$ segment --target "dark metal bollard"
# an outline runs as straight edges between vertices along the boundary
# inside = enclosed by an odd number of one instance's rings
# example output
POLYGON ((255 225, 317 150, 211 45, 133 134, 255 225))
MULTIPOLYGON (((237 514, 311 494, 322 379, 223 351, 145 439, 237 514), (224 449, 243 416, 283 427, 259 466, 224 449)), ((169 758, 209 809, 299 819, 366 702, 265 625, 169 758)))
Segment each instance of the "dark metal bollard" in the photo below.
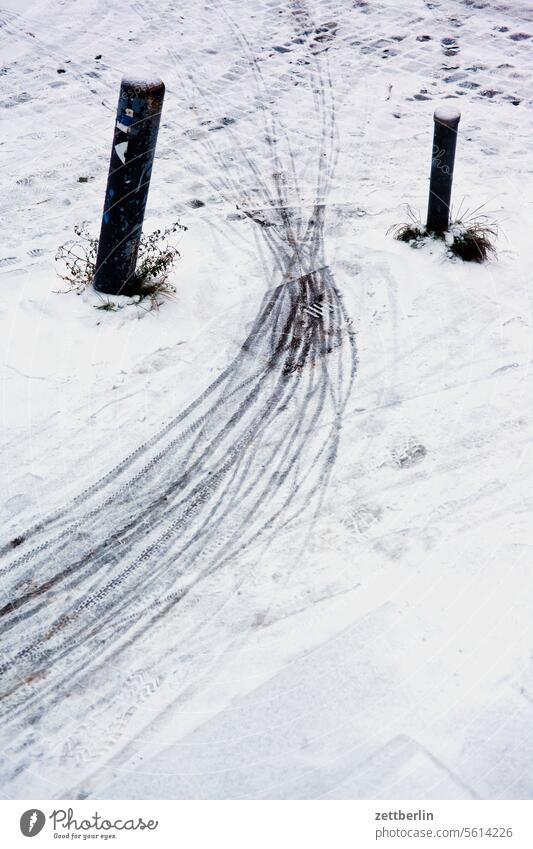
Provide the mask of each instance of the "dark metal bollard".
POLYGON ((434 113, 434 129, 429 197, 426 229, 430 232, 441 234, 446 231, 449 225, 450 205, 458 125, 460 120, 460 111, 453 107, 438 107, 434 113))
POLYGON ((99 243, 95 274, 93 283, 96 290, 108 294, 129 294, 132 286, 140 240, 165 90, 165 86, 160 79, 140 80, 124 77, 121 85, 99 243))

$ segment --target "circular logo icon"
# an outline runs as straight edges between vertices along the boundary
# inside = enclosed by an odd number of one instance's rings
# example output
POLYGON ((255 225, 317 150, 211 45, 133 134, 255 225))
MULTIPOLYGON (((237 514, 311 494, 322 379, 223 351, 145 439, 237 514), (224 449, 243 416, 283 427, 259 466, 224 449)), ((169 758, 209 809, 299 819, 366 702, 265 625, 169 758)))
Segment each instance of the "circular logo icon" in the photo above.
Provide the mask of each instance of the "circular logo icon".
POLYGON ((33 837, 40 833, 45 824, 46 818, 44 813, 38 809, 29 809, 23 813, 20 819, 20 829, 23 835, 27 837, 33 837))

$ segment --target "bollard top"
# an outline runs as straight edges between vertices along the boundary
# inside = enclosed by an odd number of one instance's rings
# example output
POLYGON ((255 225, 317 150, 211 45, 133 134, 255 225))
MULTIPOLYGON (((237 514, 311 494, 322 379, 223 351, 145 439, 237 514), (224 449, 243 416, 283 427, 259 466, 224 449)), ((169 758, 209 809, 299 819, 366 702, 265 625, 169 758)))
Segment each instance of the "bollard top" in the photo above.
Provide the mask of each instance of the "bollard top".
POLYGON ((460 111, 456 107, 449 105, 441 105, 434 110, 434 121, 455 130, 460 122, 460 111))
POLYGON ((165 87, 162 79, 149 73, 144 74, 137 72, 123 75, 121 83, 122 87, 129 87, 134 89, 140 94, 147 94, 158 91, 164 91, 165 87))

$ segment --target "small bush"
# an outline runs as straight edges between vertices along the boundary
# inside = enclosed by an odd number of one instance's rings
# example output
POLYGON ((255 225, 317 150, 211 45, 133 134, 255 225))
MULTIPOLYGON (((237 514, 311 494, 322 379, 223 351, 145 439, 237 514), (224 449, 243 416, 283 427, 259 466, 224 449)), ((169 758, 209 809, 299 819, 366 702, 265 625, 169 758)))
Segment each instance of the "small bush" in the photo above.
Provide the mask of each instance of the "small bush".
POLYGON ((59 247, 55 258, 59 266, 58 275, 67 285, 67 291, 74 291, 79 295, 92 283, 96 267, 98 240, 90 235, 86 223, 74 226, 74 233, 78 238, 59 247))
MULTIPOLYGON (((127 290, 124 294, 135 299, 135 303, 148 300, 150 309, 156 309, 161 305, 163 297, 172 297, 176 290, 168 281, 169 274, 180 255, 178 249, 172 242, 173 235, 179 231, 184 231, 188 228, 176 222, 165 230, 158 229, 148 235, 141 237, 135 276, 129 282, 127 290)), ((92 286, 95 272, 98 247, 98 240, 90 234, 86 223, 73 227, 77 238, 62 245, 56 253, 56 260, 59 265, 58 275, 68 286, 63 292, 74 292, 81 294, 92 286)), ((109 300, 95 308, 114 312, 119 308, 117 304, 109 300)))

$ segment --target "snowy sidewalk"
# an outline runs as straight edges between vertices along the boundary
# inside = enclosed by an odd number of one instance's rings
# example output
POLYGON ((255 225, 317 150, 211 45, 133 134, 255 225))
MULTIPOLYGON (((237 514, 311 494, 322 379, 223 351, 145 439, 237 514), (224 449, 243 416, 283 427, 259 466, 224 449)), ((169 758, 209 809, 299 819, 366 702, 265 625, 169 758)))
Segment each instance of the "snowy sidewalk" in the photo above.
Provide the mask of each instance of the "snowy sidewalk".
MULTIPOLYGON (((3 689, 1 792, 8 798, 96 797, 101 798, 530 798, 533 721, 533 645, 531 559, 531 235, 531 24, 526 3, 503 11, 496 3, 325 0, 209 3, 186 13, 175 3, 79 1, 68 16, 60 0, 48 0, 22 13, 0 12, 2 156, 1 218, 7 221, 0 256, 2 360, 2 545, 52 513, 60 517, 49 527, 62 536, 34 565, 22 544, 0 564, 2 607, 20 595, 35 605, 26 621, 19 612, 2 631, 3 661, 12 667, 3 689), (145 226, 187 225, 174 278, 178 297, 152 316, 131 307, 116 314, 94 310, 95 296, 58 295, 53 255, 82 219, 99 226, 119 77, 148 58, 168 86, 145 226), (388 227, 404 219, 406 202, 425 213, 434 106, 449 97, 462 109, 454 188, 454 206, 485 211, 499 223, 498 259, 480 268, 446 260, 441 246, 415 251, 387 236, 388 227), (149 447, 131 462, 132 475, 147 461, 155 463, 128 503, 109 486, 110 523, 125 523, 151 504, 150 546, 183 508, 185 519, 124 597, 114 584, 105 606, 99 591, 142 555, 139 526, 106 558, 84 561, 90 548, 118 529, 97 523, 77 533, 72 499, 115 469, 142 444, 149 447), (301 373, 291 388, 269 372, 269 347, 289 322, 301 373), (220 471, 221 499, 213 486, 189 514, 174 491, 189 455, 199 476, 220 471), (146 626, 145 597, 157 608, 191 580, 195 568, 203 581, 192 600, 146 626), (219 414, 173 440, 173 422, 205 396, 219 414), (32 596, 38 581, 65 575, 76 560, 86 563, 80 581, 49 591, 44 604, 32 596), (233 445, 201 454, 227 416, 228 428, 242 414, 242 430, 233 445), (238 393, 254 383, 270 430, 247 418, 238 393), (252 502, 238 499, 259 481, 267 494, 242 532, 238 528, 252 502), (316 293, 333 307, 315 328, 310 321, 316 293), (161 444, 172 462, 163 463, 150 439, 168 425, 161 444), (12 664, 28 633, 36 637, 30 653, 12 664), (357 379, 350 381, 352 337, 357 350, 357 379), (327 353, 322 330, 343 341, 327 353), (160 501, 164 487, 175 487, 168 506, 160 501)), ((196 498, 194 474, 182 486, 196 498)))

